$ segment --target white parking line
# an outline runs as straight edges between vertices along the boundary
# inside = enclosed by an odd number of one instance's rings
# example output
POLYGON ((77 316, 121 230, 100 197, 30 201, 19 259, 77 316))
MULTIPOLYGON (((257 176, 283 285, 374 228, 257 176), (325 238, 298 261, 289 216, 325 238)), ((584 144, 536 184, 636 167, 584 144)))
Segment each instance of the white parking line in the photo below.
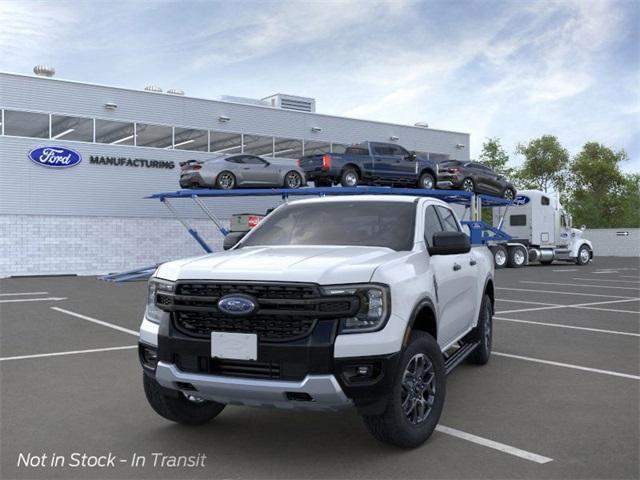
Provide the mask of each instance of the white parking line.
POLYGON ((68 299, 65 297, 47 297, 46 298, 42 298, 20 299, 10 299, 0 300, 0 303, 16 303, 26 302, 49 301, 60 301, 68 299))
POLYGON ((599 333, 604 333, 628 336, 640 337, 639 333, 624 332, 602 329, 583 327, 578 327, 578 326, 541 322, 524 320, 499 317, 492 317, 496 320, 511 322, 544 326, 553 327, 563 328, 587 331, 599 333))
POLYGON ((571 272, 578 271, 581 269, 554 269, 553 272, 571 272))
POLYGON ((640 380, 640 376, 618 372, 598 369, 577 365, 558 362, 535 358, 498 352, 493 351, 492 355, 500 356, 538 363, 567 368, 590 372, 631 379, 640 380))
POLYGON ((504 299, 500 298, 496 298, 495 301, 514 303, 531 304, 535 305, 550 306, 554 306, 561 307, 564 305, 550 303, 538 302, 519 300, 504 299))
POLYGON ((566 286, 574 286, 584 288, 584 287, 589 288, 602 288, 624 290, 632 290, 636 291, 640 290, 640 287, 623 287, 619 286, 599 285, 576 284, 574 283, 560 283, 537 281, 522 281, 522 280, 518 283, 533 284, 551 285, 566 286))
POLYGON ((121 350, 138 348, 136 344, 132 346, 128 346, 112 347, 95 349, 81 350, 70 351, 40 354, 17 356, 8 357, 4 357, 0 358, 0 361, 6 361, 28 359, 60 356, 81 354, 98 352, 113 351, 121 350))
POLYGON ((50 293, 48 292, 21 292, 17 293, 0 293, 0 296, 17 296, 36 295, 47 295, 50 293))
POLYGON ((544 464, 553 461, 553 459, 530 452, 514 447, 468 433, 439 424, 436 427, 436 431, 455 437, 486 447, 490 448, 524 459, 540 464, 544 464))
POLYGON ((505 287, 496 287, 497 290, 518 291, 524 292, 556 294, 565 295, 583 296, 594 297, 618 298, 621 299, 636 299, 636 297, 623 296, 615 295, 608 295, 591 293, 573 292, 554 291, 533 289, 528 289, 505 287))
POLYGON ((605 282, 626 283, 636 283, 640 284, 640 281, 624 280, 603 279, 601 278, 595 279, 576 277, 571 278, 574 280, 581 280, 592 281, 605 282))
POLYGON ((632 278, 637 279, 638 277, 637 275, 635 276, 620 275, 619 277, 622 278, 632 278))
POLYGON ((581 306, 577 307, 571 307, 574 308, 603 311, 609 312, 620 313, 632 314, 636 315, 640 315, 640 312, 632 310, 612 309, 595 307, 585 306, 581 306))
POLYGON ((637 314, 638 312, 623 310, 600 308, 595 307, 596 305, 600 305, 616 303, 622 303, 640 300, 640 298, 629 298, 625 299, 595 302, 569 305, 559 305, 549 304, 549 306, 521 309, 494 312, 497 314, 514 313, 535 311, 567 308, 590 309, 614 312, 633 313, 637 314))
POLYGON ((139 332, 132 330, 113 324, 87 316, 74 312, 64 309, 56 307, 49 307, 53 310, 69 315, 100 325, 116 330, 136 336, 138 336, 139 332))

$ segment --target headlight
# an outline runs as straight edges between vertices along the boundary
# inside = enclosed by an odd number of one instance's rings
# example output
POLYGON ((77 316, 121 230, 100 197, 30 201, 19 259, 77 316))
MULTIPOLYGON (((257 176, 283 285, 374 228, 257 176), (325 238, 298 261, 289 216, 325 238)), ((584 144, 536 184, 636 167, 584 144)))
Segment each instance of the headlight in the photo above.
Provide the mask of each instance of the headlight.
POLYGON ((390 296, 388 287, 380 285, 335 285, 321 288, 324 295, 337 296, 343 295, 356 296, 359 298, 359 309, 355 316, 341 320, 340 329, 340 333, 362 333, 380 330, 384 325, 389 315, 390 305, 390 296))
POLYGON ((158 293, 166 293, 173 294, 175 283, 155 278, 151 278, 149 281, 147 302, 145 314, 146 318, 151 321, 158 324, 163 320, 169 317, 169 313, 157 307, 156 298, 158 293))

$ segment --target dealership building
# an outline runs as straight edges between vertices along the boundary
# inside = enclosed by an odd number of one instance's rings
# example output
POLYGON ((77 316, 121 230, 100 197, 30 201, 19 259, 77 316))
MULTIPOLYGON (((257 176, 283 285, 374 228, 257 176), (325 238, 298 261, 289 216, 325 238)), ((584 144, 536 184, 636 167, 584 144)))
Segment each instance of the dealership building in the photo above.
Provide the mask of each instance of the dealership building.
MULTIPOLYGON (((0 73, 0 276, 71 274, 87 275, 121 271, 202 253, 200 247, 160 201, 143 198, 151 194, 178 190, 179 163, 190 159, 205 160, 217 154, 244 153, 288 159, 292 162, 304 155, 328 152, 343 152, 346 145, 366 140, 397 143, 410 150, 427 153, 432 159, 469 159, 469 134, 428 128, 424 123, 411 126, 361 120, 315 113, 315 99, 279 94, 259 100, 234 97, 207 99, 189 97, 179 90, 163 91, 156 87, 135 90, 52 78, 52 69, 36 67, 36 76, 0 73), (53 155, 56 150, 73 152, 72 166, 53 169, 33 160, 34 155, 53 155)), ((240 197, 229 199, 209 199, 206 206, 227 222, 232 213, 261 213, 281 200, 277 197, 240 197)), ((221 235, 211 221, 189 201, 175 203, 177 210, 212 246, 220 249, 221 235)))

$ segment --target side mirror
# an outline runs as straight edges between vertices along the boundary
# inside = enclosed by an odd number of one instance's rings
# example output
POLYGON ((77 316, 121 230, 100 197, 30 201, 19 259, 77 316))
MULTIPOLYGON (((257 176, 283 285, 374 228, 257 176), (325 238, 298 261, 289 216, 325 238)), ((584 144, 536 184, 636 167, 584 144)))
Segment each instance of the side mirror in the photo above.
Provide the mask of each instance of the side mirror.
POLYGON ((224 237, 223 244, 223 249, 228 250, 235 246, 248 232, 230 232, 224 237))
POLYGON ((407 157, 406 158, 410 161, 415 161, 417 157, 415 151, 411 151, 407 157))
POLYGON ((431 255, 447 255, 468 253, 471 248, 469 237, 464 232, 448 232, 443 231, 434 233, 432 240, 432 246, 427 249, 431 255))

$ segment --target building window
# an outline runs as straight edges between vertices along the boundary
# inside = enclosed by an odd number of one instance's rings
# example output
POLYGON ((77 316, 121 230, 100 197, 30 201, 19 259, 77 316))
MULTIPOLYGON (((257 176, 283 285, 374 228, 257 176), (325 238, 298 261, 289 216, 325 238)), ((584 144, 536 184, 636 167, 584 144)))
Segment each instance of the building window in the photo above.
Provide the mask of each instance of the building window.
POLYGON ((93 119, 58 115, 52 115, 51 120, 51 139, 56 139, 87 142, 93 142, 93 119))
POLYGON ((95 141, 98 143, 125 145, 134 145, 134 124, 132 123, 116 121, 95 119, 95 141))
POLYGON ((173 144, 173 132, 171 127, 157 125, 136 123, 136 146, 152 147, 159 148, 171 148, 173 144))
POLYGON ((236 133, 222 132, 210 131, 210 153, 229 154, 242 153, 242 135, 236 133))
POLYGON ((329 153, 331 150, 331 144, 326 142, 304 141, 304 155, 311 155, 329 153))
POLYGON ((302 146, 303 142, 300 140, 283 138, 275 137, 274 140, 274 157, 285 158, 297 159, 302 157, 302 146))
POLYGON ((208 151, 208 132, 205 130, 189 129, 176 127, 174 130, 174 148, 182 150, 203 151, 208 151))
POLYGON ((244 153, 263 156, 273 156, 273 137, 262 136, 256 135, 244 135, 244 153))
POLYGON ((4 110, 4 135, 17 136, 49 139, 49 114, 4 110))

